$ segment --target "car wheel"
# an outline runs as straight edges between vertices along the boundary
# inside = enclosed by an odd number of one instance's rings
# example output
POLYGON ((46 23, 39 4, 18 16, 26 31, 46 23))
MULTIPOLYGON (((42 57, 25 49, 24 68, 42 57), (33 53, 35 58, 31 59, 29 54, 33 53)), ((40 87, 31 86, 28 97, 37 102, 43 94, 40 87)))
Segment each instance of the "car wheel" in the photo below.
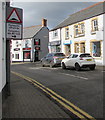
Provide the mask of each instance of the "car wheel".
POLYGON ((88 67, 91 69, 89 70, 95 70, 95 65, 93 66, 88 67))
POLYGON ((53 63, 50 63, 50 67, 52 68, 55 67, 51 64, 53 63))
POLYGON ((62 64, 62 69, 66 69, 66 66, 64 62, 62 64))
POLYGON ((42 64, 42 67, 44 67, 44 64, 42 64))
POLYGON ((81 68, 79 64, 77 63, 76 62, 75 67, 76 71, 79 71, 81 68))
POLYGON ((50 67, 53 68, 54 67, 53 62, 50 62, 50 67))

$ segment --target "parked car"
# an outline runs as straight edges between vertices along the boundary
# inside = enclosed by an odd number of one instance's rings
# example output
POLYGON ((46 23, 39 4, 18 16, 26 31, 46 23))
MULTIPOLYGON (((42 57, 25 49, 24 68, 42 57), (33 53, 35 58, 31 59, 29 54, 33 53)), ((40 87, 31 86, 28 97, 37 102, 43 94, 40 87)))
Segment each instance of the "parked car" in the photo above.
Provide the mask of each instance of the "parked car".
POLYGON ((89 70, 94 70, 96 66, 96 64, 94 58, 88 53, 74 53, 76 54, 72 54, 68 57, 62 60, 61 63, 62 69, 66 69, 68 67, 74 67, 78 72, 81 68, 85 68, 89 67, 91 69, 89 70))
POLYGON ((41 59, 41 62, 43 67, 46 66, 54 67, 55 66, 59 66, 57 65, 61 66, 61 61, 65 58, 66 58, 65 54, 63 53, 58 52, 56 53, 49 53, 44 57, 41 59))

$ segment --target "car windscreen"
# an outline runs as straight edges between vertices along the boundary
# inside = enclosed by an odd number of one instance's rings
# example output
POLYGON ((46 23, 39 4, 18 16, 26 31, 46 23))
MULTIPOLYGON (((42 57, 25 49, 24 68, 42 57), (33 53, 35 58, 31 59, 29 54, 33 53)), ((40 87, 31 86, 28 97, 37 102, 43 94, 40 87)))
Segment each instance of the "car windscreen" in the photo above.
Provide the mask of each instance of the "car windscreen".
POLYGON ((89 54, 81 54, 80 57, 93 57, 89 54))
POLYGON ((61 56, 66 56, 62 53, 56 53, 53 55, 58 57, 61 56))

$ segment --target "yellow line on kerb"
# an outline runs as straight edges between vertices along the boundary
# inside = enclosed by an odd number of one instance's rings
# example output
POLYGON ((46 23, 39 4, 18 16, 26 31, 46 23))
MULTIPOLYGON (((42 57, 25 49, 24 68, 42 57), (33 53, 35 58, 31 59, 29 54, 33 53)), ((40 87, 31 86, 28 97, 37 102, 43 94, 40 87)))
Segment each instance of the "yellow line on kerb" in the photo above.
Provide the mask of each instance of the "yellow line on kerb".
POLYGON ((69 101, 59 95, 50 89, 46 87, 40 83, 33 79, 29 77, 23 75, 19 73, 12 71, 10 72, 12 73, 24 79, 25 79, 33 84, 42 90, 47 94, 49 95, 55 100, 67 109, 80 118, 80 119, 87 120, 86 117, 91 120, 96 120, 96 119, 87 113, 76 106, 69 101), (80 112, 78 114, 77 110, 78 111, 80 112), (63 100, 65 102, 60 101, 63 100), (61 100, 57 99, 60 98, 61 100), (64 104, 67 103, 68 105, 64 104), (84 115, 87 117, 82 116, 84 115), (68 106, 69 104, 71 106, 68 106), (80 114, 81 112, 82 114, 83 115, 80 114), (75 111, 76 109, 77 111, 75 111), (72 107, 74 108, 71 108, 72 107))

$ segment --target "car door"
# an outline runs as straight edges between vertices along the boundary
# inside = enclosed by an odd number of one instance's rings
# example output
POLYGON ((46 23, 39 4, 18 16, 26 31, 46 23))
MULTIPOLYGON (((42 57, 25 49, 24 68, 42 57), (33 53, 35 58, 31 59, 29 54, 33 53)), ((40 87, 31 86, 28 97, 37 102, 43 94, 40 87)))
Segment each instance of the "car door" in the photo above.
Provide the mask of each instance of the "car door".
POLYGON ((66 66, 71 66, 71 62, 72 54, 68 57, 67 57, 65 62, 66 66))
POLYGON ((77 63, 78 55, 78 54, 73 54, 72 58, 71 59, 71 64, 74 68, 76 61, 77 63))
POLYGON ((43 56, 42 63, 43 65, 47 65, 47 54, 44 58, 43 56))
POLYGON ((53 57, 53 54, 49 53, 47 56, 46 60, 46 64, 49 65, 53 57))
POLYGON ((68 64, 66 66, 74 67, 75 64, 77 60, 78 55, 76 54, 71 54, 69 58, 68 59, 66 64, 68 64))

